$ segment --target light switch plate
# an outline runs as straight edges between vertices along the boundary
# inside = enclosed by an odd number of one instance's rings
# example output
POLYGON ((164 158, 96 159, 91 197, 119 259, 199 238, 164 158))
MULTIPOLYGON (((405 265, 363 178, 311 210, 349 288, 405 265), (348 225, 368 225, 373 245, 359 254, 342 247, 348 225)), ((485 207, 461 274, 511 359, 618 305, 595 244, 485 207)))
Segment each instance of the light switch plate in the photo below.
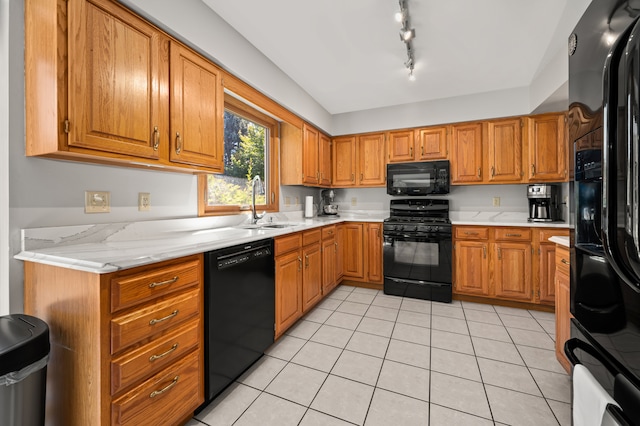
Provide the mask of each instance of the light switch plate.
POLYGON ((141 211, 149 211, 150 209, 150 193, 144 193, 140 192, 142 193, 138 193, 138 210, 141 211))
POLYGON ((85 213, 110 213, 110 192, 106 191, 85 191, 85 213))

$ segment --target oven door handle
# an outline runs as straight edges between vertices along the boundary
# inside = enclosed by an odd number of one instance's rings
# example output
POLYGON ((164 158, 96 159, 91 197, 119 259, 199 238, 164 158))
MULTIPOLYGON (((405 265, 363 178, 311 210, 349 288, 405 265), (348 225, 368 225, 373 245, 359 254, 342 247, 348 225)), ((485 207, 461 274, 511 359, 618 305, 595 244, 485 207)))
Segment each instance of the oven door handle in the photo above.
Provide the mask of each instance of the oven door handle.
POLYGON ((452 285, 450 283, 446 283, 430 282, 420 280, 402 279, 390 277, 385 277, 388 279, 394 282, 399 283, 406 283, 420 285, 426 286, 425 285, 436 287, 448 287, 452 285))
POLYGON ((601 355, 594 347, 583 341, 576 338, 571 338, 565 342, 564 349, 565 354, 570 362, 574 365, 582 364, 575 353, 576 348, 582 350, 600 362, 609 372, 614 377, 621 372, 610 362, 601 355))

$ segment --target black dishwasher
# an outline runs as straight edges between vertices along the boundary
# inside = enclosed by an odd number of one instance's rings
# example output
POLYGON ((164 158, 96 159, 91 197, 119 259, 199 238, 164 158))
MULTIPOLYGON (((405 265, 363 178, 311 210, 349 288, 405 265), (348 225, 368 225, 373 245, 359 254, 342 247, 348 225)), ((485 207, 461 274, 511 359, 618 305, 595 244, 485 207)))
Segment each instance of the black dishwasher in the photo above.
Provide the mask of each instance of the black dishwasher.
POLYGON ((266 239, 205 253, 205 311, 204 338, 205 356, 205 403, 202 408, 230 384, 263 355, 264 351, 274 342, 275 304, 275 270, 273 250, 273 239, 266 239))

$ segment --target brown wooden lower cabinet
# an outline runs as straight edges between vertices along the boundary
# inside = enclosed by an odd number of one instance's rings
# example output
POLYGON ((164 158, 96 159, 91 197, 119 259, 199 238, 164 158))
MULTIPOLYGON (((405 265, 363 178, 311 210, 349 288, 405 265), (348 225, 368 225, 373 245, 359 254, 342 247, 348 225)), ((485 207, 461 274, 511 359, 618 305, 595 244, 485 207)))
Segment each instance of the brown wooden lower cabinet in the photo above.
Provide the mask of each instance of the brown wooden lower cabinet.
POLYGON ((24 307, 27 314, 41 318, 49 324, 51 346, 46 395, 46 411, 47 425, 113 425, 176 424, 186 421, 204 400, 203 305, 203 259, 201 254, 106 274, 91 273, 25 261, 24 307))
POLYGON ((556 249, 555 275, 556 297, 556 308, 555 312, 556 318, 556 332, 555 341, 556 357, 560 363, 569 374, 571 373, 571 364, 564 354, 564 344, 570 337, 570 320, 572 316, 570 312, 570 256, 569 249, 559 245, 556 249))
POLYGON ((550 306, 555 305, 555 256, 550 255, 555 252, 555 244, 549 242, 548 238, 554 235, 568 236, 568 229, 554 228, 471 226, 458 225, 454 227, 453 256, 453 292, 460 298, 471 296, 487 302, 499 301, 523 303, 527 306, 550 306), (554 286, 552 290, 549 279, 554 286))
POLYGON ((382 249, 382 223, 374 223, 346 222, 344 226, 345 239, 344 278, 352 281, 363 282, 373 284, 382 284, 383 280, 382 249))

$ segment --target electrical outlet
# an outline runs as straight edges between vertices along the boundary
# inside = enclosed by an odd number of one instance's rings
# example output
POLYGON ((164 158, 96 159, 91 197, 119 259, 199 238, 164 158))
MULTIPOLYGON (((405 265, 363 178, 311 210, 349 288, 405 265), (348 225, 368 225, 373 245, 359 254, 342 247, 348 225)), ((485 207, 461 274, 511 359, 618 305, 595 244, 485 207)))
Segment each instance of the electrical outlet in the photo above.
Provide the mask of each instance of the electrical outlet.
POLYGON ((357 204, 357 197, 352 197, 351 200, 351 206, 356 206, 357 204))
POLYGON ((150 209, 150 193, 138 193, 138 210, 141 211, 149 211, 150 209))
POLYGON ((564 196, 563 200, 563 204, 566 205, 570 204, 569 203, 569 196, 567 195, 565 196, 564 196))
POLYGON ((284 197, 285 206, 290 206, 291 202, 291 198, 287 196, 284 197))
POLYGON ((85 213, 106 213, 110 212, 110 192, 106 191, 85 191, 85 213))
POLYGON ((500 205, 500 197, 493 197, 493 207, 499 207, 500 205))

